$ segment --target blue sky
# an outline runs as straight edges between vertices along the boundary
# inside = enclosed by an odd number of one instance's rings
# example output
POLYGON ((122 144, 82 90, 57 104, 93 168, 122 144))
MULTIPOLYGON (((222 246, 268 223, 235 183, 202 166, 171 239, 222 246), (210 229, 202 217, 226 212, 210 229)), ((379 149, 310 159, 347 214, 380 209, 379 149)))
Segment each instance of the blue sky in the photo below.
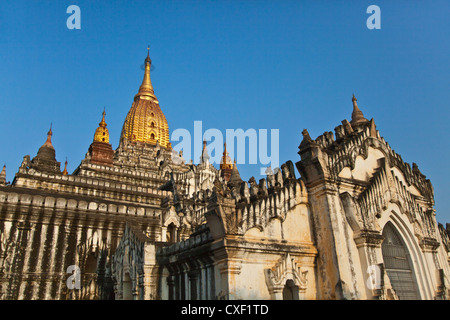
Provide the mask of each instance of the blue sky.
MULTIPOLYGON (((373 118, 381 134, 406 162, 415 162, 434 186, 438 222, 450 222, 449 172, 450 146, 447 134, 449 127, 450 75, 450 36, 450 1, 263 1, 187 1, 0 1, 0 109, 1 115, 0 162, 7 164, 7 180, 12 181, 24 155, 35 156, 39 147, 44 143, 49 126, 53 123, 53 141, 58 161, 68 160, 70 173, 78 166, 88 149, 105 107, 112 146, 117 147, 123 122, 142 80, 142 66, 148 43, 155 69, 152 73, 152 82, 171 131, 178 128, 193 130, 194 121, 201 120, 204 128, 230 129, 280 129, 280 162, 300 160, 297 153, 302 131, 306 127, 313 138, 336 127, 344 119, 350 119, 352 109, 351 96, 354 92, 366 118, 373 118), (376 3, 381 9, 381 30, 370 30, 366 27, 367 7, 376 3), (78 5, 81 10, 81 30, 69 30, 66 26, 68 5, 78 5)), ((259 165, 241 165, 239 169, 244 179, 259 178, 259 165)))

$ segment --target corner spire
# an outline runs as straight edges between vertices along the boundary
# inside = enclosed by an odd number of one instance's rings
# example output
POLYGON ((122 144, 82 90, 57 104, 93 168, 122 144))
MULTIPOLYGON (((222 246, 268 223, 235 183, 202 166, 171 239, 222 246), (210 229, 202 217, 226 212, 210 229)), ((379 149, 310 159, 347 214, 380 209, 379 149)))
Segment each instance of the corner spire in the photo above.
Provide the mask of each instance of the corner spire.
POLYGON ((4 165, 2 171, 0 173, 0 185, 6 185, 6 165, 4 165))
POLYGON ((55 149, 52 144, 51 138, 53 133, 52 132, 52 124, 47 134, 47 139, 45 143, 40 147, 37 154, 31 161, 30 167, 38 171, 44 172, 61 174, 60 163, 56 159, 56 154, 55 149))
POLYGON ((200 159, 200 163, 202 163, 209 162, 209 158, 210 158, 208 154, 207 148, 207 144, 206 140, 203 140, 203 147, 202 154, 200 159))
POLYGON ((49 147, 54 148, 52 144, 51 138, 52 136, 52 124, 51 122, 50 128, 47 134, 47 139, 43 146, 45 146, 49 147))
POLYGON ((223 178, 228 182, 231 176, 231 171, 232 173, 233 166, 231 158, 230 158, 226 148, 226 143, 224 143, 224 150, 222 158, 220 164, 220 173, 223 178))
POLYGON ((229 182, 231 185, 232 186, 239 186, 243 181, 240 176, 238 169, 237 168, 236 161, 234 158, 234 163, 229 180, 229 182))
POLYGON ((226 143, 224 143, 224 150, 220 165, 220 168, 221 170, 226 169, 230 169, 230 171, 233 167, 233 164, 230 157, 229 158, 229 154, 227 151, 226 147, 226 143))
MULTIPOLYGON (((111 166, 113 165, 113 158, 114 152, 110 143, 109 142, 109 133, 105 119, 106 113, 104 108, 102 115, 102 119, 98 127, 95 132, 93 141, 90 146, 88 152, 90 156, 89 161, 94 164, 100 165, 111 166)), ((63 170, 67 173, 66 168, 63 170)), ((66 160, 66 165, 67 167, 67 158, 66 160)))
POLYGON ((94 142, 98 142, 109 143, 109 133, 105 119, 106 113, 104 107, 104 110, 102 114, 102 119, 100 123, 99 122, 99 126, 96 130, 94 136, 94 142))
POLYGON ((67 163, 67 158, 66 158, 64 171, 62 173, 63 175, 67 175, 68 174, 67 167, 68 161, 67 163))

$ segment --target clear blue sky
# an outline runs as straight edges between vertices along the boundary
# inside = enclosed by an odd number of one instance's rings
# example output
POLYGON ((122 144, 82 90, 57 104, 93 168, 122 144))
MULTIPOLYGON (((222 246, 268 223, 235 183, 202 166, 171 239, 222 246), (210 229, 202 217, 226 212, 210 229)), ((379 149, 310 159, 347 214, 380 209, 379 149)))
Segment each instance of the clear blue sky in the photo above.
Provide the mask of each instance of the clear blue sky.
MULTIPOLYGON (((307 128, 313 138, 336 127, 344 119, 350 119, 352 109, 351 96, 354 92, 367 119, 373 117, 381 134, 408 163, 416 162, 434 186, 438 222, 450 222, 449 163, 450 155, 447 134, 449 129, 450 75, 450 1, 362 1, 236 1, 165 1, 0 1, 0 127, 0 162, 7 164, 7 178, 11 182, 25 154, 34 157, 45 140, 49 125, 53 123, 53 140, 58 161, 69 160, 69 173, 76 168, 87 151, 105 105, 112 146, 117 148, 122 124, 142 80, 142 68, 147 45, 151 44, 151 57, 156 68, 152 74, 153 85, 172 132, 176 128, 193 129, 194 120, 203 120, 203 128, 232 129, 280 129, 280 163, 299 160, 297 153, 303 128, 307 128), (381 30, 368 30, 366 7, 376 3, 381 9, 381 30), (68 30, 66 7, 73 4, 81 8, 81 30, 68 30)), ((240 169, 243 179, 259 178, 259 165, 242 165, 240 169)))

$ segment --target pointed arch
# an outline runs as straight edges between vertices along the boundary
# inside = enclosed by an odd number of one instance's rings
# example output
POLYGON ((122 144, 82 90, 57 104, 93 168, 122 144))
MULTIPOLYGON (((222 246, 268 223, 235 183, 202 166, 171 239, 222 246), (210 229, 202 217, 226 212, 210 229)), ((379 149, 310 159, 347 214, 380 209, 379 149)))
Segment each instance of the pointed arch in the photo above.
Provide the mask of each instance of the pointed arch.
POLYGON ((398 297, 403 300, 416 300, 420 299, 420 295, 413 264, 411 260, 411 255, 402 237, 399 232, 391 222, 387 222, 383 229, 382 234, 384 238, 382 245, 382 254, 385 268, 393 289, 394 289, 398 297))

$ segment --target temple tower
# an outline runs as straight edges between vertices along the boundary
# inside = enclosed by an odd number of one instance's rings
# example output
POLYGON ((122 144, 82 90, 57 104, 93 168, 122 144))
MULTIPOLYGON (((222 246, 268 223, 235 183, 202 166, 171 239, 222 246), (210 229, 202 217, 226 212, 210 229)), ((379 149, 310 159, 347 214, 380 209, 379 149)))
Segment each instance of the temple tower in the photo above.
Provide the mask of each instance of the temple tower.
POLYGON ((145 62, 145 71, 143 80, 138 92, 134 97, 134 101, 127 115, 122 129, 121 138, 121 144, 125 139, 129 142, 135 142, 156 145, 157 140, 161 147, 167 148, 171 148, 169 137, 168 123, 160 107, 159 102, 155 95, 150 76, 151 60, 148 53, 145 62))

